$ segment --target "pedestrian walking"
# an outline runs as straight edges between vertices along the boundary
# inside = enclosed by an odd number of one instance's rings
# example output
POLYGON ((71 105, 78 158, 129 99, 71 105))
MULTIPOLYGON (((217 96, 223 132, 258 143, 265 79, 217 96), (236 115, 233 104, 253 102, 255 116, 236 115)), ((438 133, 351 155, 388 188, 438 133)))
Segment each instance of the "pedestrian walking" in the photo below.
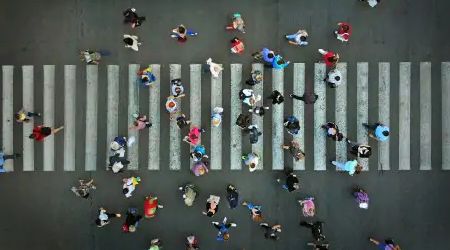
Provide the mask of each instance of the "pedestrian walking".
POLYGON ((136 113, 132 115, 134 118, 135 119, 132 126, 128 129, 133 129, 138 131, 143 129, 145 128, 149 128, 153 125, 152 124, 148 119, 146 115, 138 114, 140 113, 136 113))
POLYGON ((88 181, 86 181, 82 179, 79 180, 79 186, 77 187, 73 186, 71 189, 72 192, 77 196, 86 199, 89 197, 91 188, 92 189, 95 190, 96 188, 96 186, 94 184, 94 180, 92 179, 88 181))
POLYGON ((284 120, 283 124, 285 128, 286 128, 288 133, 292 135, 297 135, 300 129, 300 126, 299 121, 295 116, 291 115, 287 117, 284 120))
POLYGON ((344 137, 342 133, 339 132, 339 128, 338 127, 335 123, 331 122, 327 122, 327 123, 321 126, 326 132, 327 137, 328 137, 335 141, 342 141, 344 137))
POLYGON ((149 64, 149 66, 141 70, 139 70, 137 74, 140 79, 142 85, 146 87, 154 87, 154 82, 156 81, 156 77, 152 72, 152 68, 149 64))
POLYGON ((307 38, 308 38, 308 34, 306 30, 302 29, 299 29, 296 33, 292 34, 285 35, 285 38, 288 40, 289 44, 300 46, 304 46, 308 45, 307 38))
POLYGON ((350 149, 350 153, 358 157, 363 158, 369 158, 371 155, 371 146, 350 141, 348 138, 346 140, 347 144, 350 149))
POLYGON ((303 101, 306 104, 314 104, 318 98, 318 95, 314 93, 306 92, 301 96, 300 96, 293 94, 291 94, 288 96, 294 99, 303 101))
POLYGON ((314 247, 311 249, 316 250, 328 250, 329 248, 329 244, 327 243, 319 243, 311 242, 306 244, 308 245, 306 246, 310 246, 314 247))
POLYGON ((130 9, 126 9, 123 13, 124 19, 124 23, 129 24, 130 24, 132 28, 134 28, 142 25, 142 23, 147 19, 143 16, 139 16, 136 12, 136 9, 134 8, 128 8, 130 9))
POLYGON ((354 197, 356 202, 357 202, 359 207, 363 209, 368 209, 369 205, 369 197, 366 191, 361 188, 357 187, 353 189, 353 193, 352 193, 354 197))
POLYGON ((263 220, 262 213, 261 208, 262 210, 262 206, 253 204, 254 203, 244 201, 243 200, 242 205, 247 207, 250 211, 252 220, 256 222, 259 222, 263 220))
POLYGON ((209 172, 208 165, 209 167, 209 163, 207 157, 204 156, 200 161, 194 162, 192 167, 191 170, 195 176, 201 176, 206 174, 209 172))
MULTIPOLYGON (((113 173, 118 173, 123 172, 124 167, 130 164, 130 161, 123 155, 119 153, 117 154, 115 154, 109 157, 109 163, 108 168, 110 171, 111 169, 113 173)), ((124 150, 123 152, 125 152, 124 150)))
POLYGON ((215 107, 213 110, 211 117, 211 125, 215 127, 219 127, 222 121, 222 118, 224 109, 221 107, 215 107))
POLYGON ((244 155, 243 154, 242 159, 244 163, 249 169, 250 172, 254 172, 256 170, 259 163, 260 157, 255 153, 251 152, 246 155, 244 155))
POLYGON ((241 39, 237 38, 239 37, 235 37, 230 41, 231 45, 231 53, 236 54, 242 54, 244 52, 245 48, 245 46, 241 39))
POLYGON ((130 48, 135 51, 137 51, 139 50, 139 46, 143 45, 142 44, 138 39, 139 39, 138 36, 125 34, 123 36, 123 41, 125 44, 125 48, 130 48))
POLYGON ((307 198, 299 200, 298 201, 302 209, 303 216, 306 217, 313 217, 315 214, 315 210, 314 197, 307 197, 307 198))
POLYGON ((275 52, 267 48, 263 48, 262 50, 254 53, 253 52, 252 56, 256 62, 257 60, 258 62, 262 60, 266 66, 271 66, 274 60, 275 56, 275 52))
POLYGON ((81 51, 80 52, 80 59, 82 62, 86 62, 86 64, 91 65, 98 65, 101 59, 102 55, 102 53, 96 51, 90 50, 83 50, 81 51))
POLYGON ((34 127, 32 132, 29 136, 30 139, 34 139, 36 141, 43 141, 47 136, 56 134, 61 131, 64 127, 65 126, 61 126, 57 128, 46 127, 42 125, 40 125, 34 127))
POLYGON ((278 232, 279 234, 281 231, 281 226, 280 224, 276 224, 272 226, 271 226, 267 223, 260 223, 260 226, 265 229, 265 233, 264 235, 266 239, 279 240, 278 232))
POLYGON ((226 26, 226 30, 237 30, 243 33, 245 33, 245 26, 244 21, 240 13, 234 13, 232 16, 232 20, 231 24, 230 24, 226 26))
POLYGON ((21 123, 26 123, 30 122, 33 117, 41 117, 41 114, 37 112, 28 112, 23 109, 21 109, 15 114, 16 122, 21 123))
POLYGON ((388 140, 390 132, 389 129, 389 127, 379 122, 372 124, 363 123, 363 125, 368 131, 369 138, 370 137, 381 142, 386 141, 388 140))
POLYGON ((236 125, 237 125, 243 130, 248 132, 249 130, 249 126, 251 126, 251 116, 246 114, 239 114, 239 115, 236 120, 236 125))
POLYGON ((110 218, 120 218, 122 214, 118 213, 108 213, 107 210, 101 207, 100 209, 99 207, 99 213, 97 218, 95 222, 97 226, 98 227, 102 227, 110 223, 110 218))
POLYGON ((337 39, 343 42, 348 42, 352 32, 352 29, 350 24, 345 22, 340 22, 336 25, 338 25, 338 29, 334 31, 334 33, 337 39))
POLYGON ((159 201, 158 197, 150 195, 149 195, 145 197, 144 204, 144 217, 149 219, 155 217, 156 215, 157 210, 160 209, 164 208, 164 206, 159 203, 159 201))
POLYGON ((135 232, 139 224, 139 222, 142 218, 142 215, 139 214, 137 208, 133 208, 133 207, 127 210, 125 223, 122 226, 122 231, 126 233, 131 233, 135 232))
POLYGON ((6 154, 2 151, 0 151, 0 173, 3 173, 8 172, 4 169, 3 165, 4 166, 5 161, 10 160, 14 160, 22 156, 21 154, 17 153, 13 153, 12 155, 8 155, 6 154))
POLYGON ((123 194, 124 194, 126 198, 130 198, 135 190, 136 186, 141 183, 141 179, 142 178, 133 176, 129 178, 125 178, 122 180, 123 184, 123 194))
POLYGON ((374 7, 380 3, 382 1, 380 0, 359 0, 362 2, 367 2, 369 6, 373 8, 374 7))
POLYGON ((180 129, 182 129, 186 127, 190 124, 191 124, 191 121, 188 119, 187 119, 185 114, 180 114, 176 119, 177 124, 180 129))
POLYGON ((310 229, 313 236, 314 240, 318 242, 324 240, 325 240, 326 237, 324 236, 322 231, 323 223, 324 222, 318 221, 317 221, 313 223, 311 222, 301 221, 300 224, 302 226, 310 229))
POLYGON ((198 237, 197 237, 194 235, 188 235, 186 239, 186 250, 198 250, 199 248, 199 242, 198 237))
POLYGON ((194 31, 194 30, 186 28, 183 24, 180 24, 178 27, 173 29, 172 32, 171 37, 177 39, 179 43, 180 42, 186 42, 188 36, 197 36, 198 34, 199 33, 194 31))
POLYGON ((210 217, 214 216, 217 212, 219 207, 220 197, 215 195, 210 195, 208 199, 207 198, 206 208, 206 212, 203 212, 203 214, 209 217, 210 217))
POLYGON ((286 68, 290 63, 290 61, 285 61, 280 55, 276 55, 273 60, 272 64, 272 68, 277 69, 281 69, 279 70, 286 68))
POLYGON ((335 69, 330 70, 324 80, 330 88, 335 88, 342 84, 342 74, 338 69, 334 68, 335 69))
POLYGON ((172 96, 177 97, 178 97, 184 93, 184 89, 183 84, 180 78, 176 78, 178 79, 173 79, 170 81, 171 85, 171 92, 172 96))
POLYGON ((218 78, 223 69, 223 67, 219 64, 213 62, 211 58, 208 58, 206 62, 206 69, 208 69, 210 71, 213 78, 218 78))
POLYGON ((339 60, 339 54, 336 53, 332 51, 327 51, 323 49, 318 49, 319 53, 322 54, 323 58, 322 58, 327 67, 331 68, 335 68, 339 60))
POLYGON ((200 141, 200 137, 201 133, 207 132, 206 131, 205 129, 194 126, 190 129, 190 130, 187 136, 184 137, 183 141, 187 142, 188 143, 192 146, 196 146, 200 141))
POLYGON ((263 133, 258 130, 258 126, 255 124, 251 124, 253 125, 248 126, 248 131, 250 135, 249 134, 250 143, 253 144, 257 143, 259 139, 259 136, 263 135, 261 134, 263 133))
POLYGON ((178 113, 179 111, 179 99, 185 96, 186 95, 182 94, 176 97, 172 95, 168 97, 167 97, 165 105, 166 110, 168 111, 170 115, 174 115, 178 113))
POLYGON ((369 241, 379 247, 378 248, 378 249, 383 250, 401 250, 400 246, 393 241, 392 239, 387 239, 383 242, 381 242, 373 238, 369 237, 369 241))
POLYGON ((151 245, 149 249, 147 250, 161 250, 162 248, 162 243, 160 239, 156 238, 156 239, 151 240, 151 245))
POLYGON ((265 110, 269 110, 269 107, 267 106, 257 106, 252 109, 247 110, 251 113, 258 115, 262 117, 265 113, 265 110))
POLYGON ((218 229, 219 231, 217 235, 216 240, 221 241, 226 241, 228 240, 230 236, 229 232, 229 228, 234 227, 238 226, 236 225, 238 224, 234 223, 227 222, 227 217, 224 217, 222 223, 212 221, 214 222, 211 223, 215 226, 214 227, 218 229))
MULTIPOLYGON (((297 190, 300 188, 299 181, 298 177, 291 171, 287 171, 286 173, 285 171, 286 177, 286 183, 281 186, 284 189, 290 192, 292 192, 297 190)), ((277 182, 280 183, 281 181, 281 179, 277 179, 277 182)))
POLYGON ((341 171, 348 172, 350 176, 361 173, 362 169, 363 169, 361 165, 359 165, 356 159, 352 160, 349 160, 345 162, 331 161, 331 164, 335 165, 337 171, 341 171))
POLYGON ((253 70, 251 73, 251 75, 247 81, 246 79, 246 84, 253 86, 262 82, 263 80, 263 73, 261 71, 257 70, 253 70))
POLYGON ((273 91, 269 97, 266 98, 268 99, 272 99, 272 104, 281 104, 284 100, 284 98, 282 94, 277 90, 273 90, 273 91))
POLYGON ((261 95, 255 95, 253 90, 251 89, 241 89, 239 93, 239 99, 242 100, 243 103, 246 104, 251 107, 254 107, 258 101, 259 102, 262 98, 261 95))
POLYGON ((230 184, 228 185, 227 186, 227 198, 229 205, 230 208, 232 209, 236 208, 239 202, 239 193, 237 189, 234 185, 230 184))
POLYGON ((197 162, 203 160, 203 158, 208 158, 208 155, 206 154, 206 150, 204 146, 202 145, 197 145, 192 149, 194 150, 190 153, 190 157, 194 160, 192 161, 197 162))
POLYGON ((183 186, 180 186, 179 189, 183 193, 182 197, 184 201, 185 205, 189 207, 192 206, 197 196, 198 192, 198 188, 193 184, 190 183, 183 186))
POLYGON ((282 145, 282 148, 286 150, 289 150, 290 154, 293 156, 295 161, 300 161, 298 160, 304 159, 305 155, 303 151, 300 148, 300 147, 299 143, 293 140, 292 140, 289 145, 282 145))

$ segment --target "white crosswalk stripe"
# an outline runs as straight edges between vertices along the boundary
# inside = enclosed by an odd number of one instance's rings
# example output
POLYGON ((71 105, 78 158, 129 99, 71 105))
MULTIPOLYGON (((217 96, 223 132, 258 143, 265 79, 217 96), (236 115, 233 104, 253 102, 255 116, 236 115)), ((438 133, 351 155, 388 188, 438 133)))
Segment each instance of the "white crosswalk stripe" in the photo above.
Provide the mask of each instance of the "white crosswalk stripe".
MULTIPOLYGON (((253 115, 252 118, 252 123, 257 125, 259 130, 263 132, 263 133, 259 138, 257 143, 253 144, 252 145, 252 152, 257 154, 260 158, 261 159, 260 161, 256 168, 258 170, 262 170, 263 168, 264 162, 262 159, 264 159, 263 149, 264 147, 263 117, 262 117, 258 115, 253 115)), ((253 87, 254 93, 255 95, 259 95, 264 96, 263 91, 264 82, 262 79, 261 83, 258 84, 253 87)), ((252 71, 256 71, 257 70, 261 72, 263 72, 263 65, 261 64, 253 64, 252 67, 252 71)), ((264 105, 264 97, 263 100, 259 103, 256 105, 264 105)), ((246 108, 248 108, 247 105, 246 108)))
MULTIPOLYGON (((107 145, 119 132, 119 89, 120 69, 118 65, 107 65, 107 85, 106 119, 98 119, 98 85, 103 76, 99 74, 99 65, 86 65, 86 78, 77 82, 77 69, 75 65, 66 65, 62 67, 51 65, 43 65, 43 120, 21 124, 23 132, 23 171, 33 171, 37 170, 54 171, 60 166, 65 171, 76 171, 75 166, 83 162, 75 159, 75 142, 84 143, 85 149, 80 154, 84 156, 84 171, 97 171, 98 126, 97 121, 107 123, 106 140, 107 145), (61 135, 64 140, 64 155, 62 163, 56 162, 54 136, 44 139, 42 167, 35 167, 34 142, 28 138, 34 126, 41 124, 52 127, 62 125, 54 123, 59 114, 55 113, 55 94, 56 72, 64 68, 64 130, 61 135), (86 83, 86 104, 85 111, 76 108, 77 102, 76 88, 78 82, 86 83), (85 137, 76 141, 75 121, 80 118, 85 120, 85 137), (78 112, 86 115, 79 118, 78 112)), ((293 138, 300 143, 302 150, 314 151, 313 160, 313 166, 305 166, 305 161, 293 162, 294 169, 322 171, 327 169, 327 161, 335 156, 327 156, 326 139, 325 133, 321 127, 327 120, 326 113, 326 91, 330 91, 335 91, 335 121, 345 136, 352 131, 347 131, 347 123, 356 124, 356 141, 365 144, 369 143, 367 132, 362 123, 379 121, 384 124, 395 127, 390 118, 390 100, 397 101, 397 97, 391 96, 390 87, 391 78, 390 71, 391 65, 387 62, 378 63, 378 72, 374 73, 378 79, 378 86, 375 93, 369 93, 369 64, 365 62, 358 62, 354 71, 345 63, 339 63, 337 67, 342 72, 342 85, 333 90, 328 90, 324 81, 326 70, 324 64, 318 63, 308 69, 304 63, 293 63, 293 93, 301 96, 305 91, 305 76, 308 71, 314 72, 314 92, 320 97, 314 105, 314 145, 305 145, 304 139, 305 112, 304 102, 293 99, 293 115, 300 119, 300 133, 293 138), (356 85, 356 107, 347 106, 347 89, 356 85), (378 114, 368 114, 369 94, 378 106, 378 114), (347 82, 348 74, 356 74, 356 84, 347 82), (349 119, 350 110, 356 108, 356 121, 349 119)), ((400 62, 399 67, 399 79, 391 79, 399 82, 399 112, 398 127, 400 131, 391 131, 391 137, 398 138, 399 148, 399 155, 390 155, 389 150, 396 145, 385 142, 378 142, 378 148, 372 153, 377 162, 377 169, 388 170, 397 168, 404 171, 411 171, 411 156, 415 154, 411 149, 411 117, 415 111, 411 109, 411 93, 415 87, 420 91, 420 170, 432 170, 431 143, 432 134, 441 132, 431 130, 431 111, 432 94, 431 62, 422 62, 418 68, 409 62, 400 62), (410 72, 416 68, 420 69, 419 82, 414 82, 410 72)), ((211 111, 215 107, 224 105, 225 113, 229 112, 230 121, 218 127, 211 127, 211 145, 210 152, 211 168, 217 170, 242 170, 242 141, 248 139, 235 124, 237 116, 242 113, 248 113, 238 96, 239 90, 243 88, 243 75, 247 76, 249 72, 243 72, 242 64, 232 64, 229 72, 224 70, 218 79, 211 79, 211 95, 203 98, 211 98, 211 111), (224 100, 222 94, 227 83, 222 82, 222 74, 231 74, 231 100, 224 100), (223 134, 230 129, 230 145, 223 145, 223 134), (230 147, 230 156, 224 155, 222 147, 230 147)), ((128 150, 129 170, 160 170, 166 168, 177 171, 181 169, 181 160, 188 156, 181 156, 181 132, 174 119, 170 121, 169 166, 160 165, 160 144, 161 125, 168 121, 161 120, 161 111, 164 107, 165 100, 161 95, 161 87, 168 86, 160 83, 160 65, 153 63, 152 68, 157 80, 149 90, 149 118, 153 125, 147 132, 138 133, 134 130, 127 129, 129 136, 135 136, 137 142, 128 150), (139 153, 148 150, 148 163, 145 168, 139 166, 139 153), (143 136, 149 136, 148 148, 139 147, 139 139, 143 136)), ((285 103, 272 105, 272 128, 264 130, 263 121, 266 117, 254 116, 253 121, 272 142, 272 162, 266 162, 258 169, 273 170, 282 170, 284 166, 284 151, 281 147, 284 142, 285 132, 283 126, 284 117, 290 115, 283 112, 285 103)), ((14 66, 2 66, 2 151, 6 154, 12 154, 14 144, 13 135, 14 112, 13 108, 14 66)), ((450 93, 450 62, 442 62, 441 67, 442 115, 442 170, 450 170, 450 103, 448 97, 450 93)), ((200 64, 191 64, 190 69, 189 94, 190 102, 190 119, 194 127, 210 122, 210 114, 201 115, 202 69, 200 64)), ((139 111, 139 92, 141 87, 137 82, 137 75, 140 65, 128 65, 128 127, 133 123, 133 114, 139 111)), ((34 111, 34 87, 34 66, 26 65, 21 67, 22 93, 22 105, 25 111, 34 111)), ((272 75, 272 90, 277 90, 283 93, 285 81, 285 71, 272 69, 265 72, 272 75)), ((336 158, 340 161, 345 161, 348 153, 345 142, 336 142, 336 158)), ((181 78, 181 64, 170 64, 170 79, 181 78)), ((257 144, 252 145, 252 150, 263 158, 264 141, 261 136, 257 144)), ((14 161, 5 161, 4 168, 9 171, 14 171, 14 161)), ((267 81, 253 87, 256 94, 263 94, 263 86, 267 81)), ((265 71, 262 64, 253 64, 251 69, 265 71)), ((359 159, 365 170, 369 170, 368 160, 359 159)), ((108 154, 109 149, 101 150, 101 154, 108 154)), ((377 142, 370 140, 371 145, 377 142)))

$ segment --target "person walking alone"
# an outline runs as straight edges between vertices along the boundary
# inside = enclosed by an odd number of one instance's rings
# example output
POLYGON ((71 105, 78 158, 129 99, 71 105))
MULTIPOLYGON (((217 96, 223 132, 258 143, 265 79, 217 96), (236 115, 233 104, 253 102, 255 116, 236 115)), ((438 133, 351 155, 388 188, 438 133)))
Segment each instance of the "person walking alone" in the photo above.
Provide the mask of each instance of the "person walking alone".
POLYGON ((30 120, 34 117, 41 117, 41 115, 40 113, 32 112, 28 112, 23 109, 22 109, 15 114, 16 122, 21 123, 26 123, 30 122, 30 120))
POLYGON ((345 162, 331 161, 331 165, 332 164, 335 166, 337 171, 343 171, 348 172, 350 176, 353 176, 355 174, 359 174, 362 170, 363 169, 361 165, 360 166, 355 158, 354 160, 350 160, 345 162))
POLYGON ((306 92, 302 95, 304 96, 300 96, 293 94, 291 94, 288 96, 294 99, 303 101, 306 104, 314 104, 318 98, 318 95, 314 93, 306 92))
POLYGON ((138 51, 140 45, 141 47, 142 43, 138 41, 138 37, 134 35, 123 34, 123 41, 125 44, 125 48, 130 48, 135 51, 138 51))
POLYGON ((46 127, 42 125, 40 125, 33 128, 33 132, 29 136, 30 139, 34 139, 36 141, 43 141, 47 136, 56 134, 64 128, 64 126, 61 126, 57 128, 46 127))
POLYGON ((348 42, 352 32, 352 29, 350 24, 345 22, 340 22, 336 25, 338 25, 338 29, 334 31, 334 33, 337 39, 343 42, 348 42))
POLYGON ((318 49, 319 53, 322 54, 324 63, 325 63, 327 67, 331 68, 335 68, 339 60, 339 54, 336 53, 332 51, 327 51, 323 49, 318 49))
POLYGON ((369 137, 370 137, 378 141, 383 142, 388 140, 390 132, 388 127, 385 125, 381 123, 378 122, 374 124, 363 123, 363 125, 369 132, 369 137))

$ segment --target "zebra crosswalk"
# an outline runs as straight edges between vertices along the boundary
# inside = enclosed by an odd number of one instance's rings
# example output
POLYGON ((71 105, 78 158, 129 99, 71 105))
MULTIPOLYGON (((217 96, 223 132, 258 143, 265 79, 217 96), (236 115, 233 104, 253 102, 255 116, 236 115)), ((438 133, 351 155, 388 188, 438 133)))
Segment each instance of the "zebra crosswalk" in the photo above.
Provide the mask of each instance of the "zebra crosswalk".
MULTIPOLYGON (((268 162, 263 160, 257 169, 282 170, 285 165, 293 166, 294 170, 309 170, 322 171, 327 170, 327 163, 329 159, 347 160, 347 150, 345 142, 336 142, 334 155, 329 155, 325 134, 321 126, 328 121, 327 116, 332 109, 337 124, 344 135, 348 133, 348 126, 356 127, 356 141, 369 144, 367 132, 361 124, 378 120, 389 126, 393 121, 398 131, 391 131, 393 137, 398 138, 398 143, 384 142, 377 144, 377 164, 369 167, 369 160, 359 159, 364 169, 399 170, 410 171, 414 153, 420 155, 419 170, 432 170, 432 164, 432 127, 432 86, 442 92, 442 122, 441 126, 442 164, 439 169, 450 170, 450 90, 450 62, 442 62, 440 66, 440 79, 432 79, 431 62, 422 62, 417 66, 409 62, 399 62, 398 67, 398 79, 392 79, 391 62, 378 62, 378 72, 369 72, 369 62, 357 62, 355 68, 348 68, 350 63, 338 63, 337 68, 342 72, 342 86, 330 91, 323 81, 327 72, 324 64, 305 65, 305 63, 293 63, 292 70, 264 69, 263 64, 252 64, 251 69, 271 74, 271 81, 266 79, 252 87, 256 95, 263 95, 275 89, 287 96, 285 89, 292 89, 294 93, 302 95, 305 91, 306 75, 309 71, 313 75, 314 91, 319 97, 313 108, 313 119, 305 116, 305 104, 301 101, 286 102, 271 106, 271 117, 253 115, 253 122, 264 133, 250 149, 268 162), (292 137, 304 148, 312 152, 310 164, 284 157, 285 151, 279 146, 285 143, 286 135, 283 125, 286 110, 292 110, 294 115, 299 119, 301 128, 299 134, 292 137), (411 113, 415 112, 411 107, 412 98, 411 93, 416 85, 420 94, 419 106, 420 128, 419 152, 412 152, 412 126, 411 113), (348 101, 349 79, 356 79, 356 106, 351 108, 348 101), (313 145, 305 145, 305 121, 313 123, 313 145), (378 108, 378 114, 369 114, 369 96, 373 96, 378 108), (369 88, 369 74, 377 74, 378 88, 369 88), (398 96, 392 96, 391 81, 399 85, 398 96), (413 67, 418 68, 418 84, 411 76, 413 67), (327 97, 334 95, 334 107, 327 107, 327 97), (398 102, 398 119, 391 119, 391 114, 397 114, 393 101, 398 102), (349 118, 351 109, 356 111, 356 120, 349 118), (389 155, 396 146, 399 156, 389 155), (270 119, 270 127, 264 127, 264 119, 270 119), (266 147, 270 147, 271 155, 263 155, 266 147), (288 82, 286 74, 292 74, 292 82, 288 82), (368 89, 376 89, 376 93, 370 93, 368 89), (348 78, 351 74, 356 74, 356 78, 348 78)), ((178 129, 175 118, 165 122, 161 112, 164 108, 166 87, 161 81, 163 65, 155 64, 150 65, 157 80, 150 89, 145 89, 136 84, 140 65, 132 64, 127 66, 127 95, 120 94, 121 65, 106 65, 106 111, 105 118, 98 119, 101 100, 101 66, 93 65, 82 66, 68 65, 61 66, 43 65, 43 97, 35 97, 35 83, 42 81, 36 78, 35 66, 27 65, 20 67, 22 77, 14 77, 15 67, 10 65, 2 65, 2 151, 12 153, 15 144, 14 127, 14 86, 22 86, 22 107, 28 111, 33 111, 36 98, 43 98, 43 125, 56 127, 55 120, 63 120, 65 129, 62 136, 64 157, 55 157, 55 136, 47 137, 43 143, 42 170, 47 171, 75 171, 81 154, 85 172, 106 168, 97 159, 105 159, 109 152, 109 147, 99 150, 99 145, 107 145, 119 132, 120 107, 118 100, 120 96, 128 96, 126 113, 129 126, 133 120, 133 114, 142 110, 139 96, 148 90, 148 116, 153 125, 150 129, 141 131, 127 129, 127 136, 136 138, 137 142, 128 150, 129 170, 160 170, 166 168, 176 172, 185 168, 188 155, 181 155, 184 134, 178 129), (64 114, 56 113, 55 90, 59 83, 56 72, 63 68, 64 114), (84 120, 84 138, 80 139, 76 132, 76 122, 79 118, 84 120), (85 98, 77 99, 77 85, 83 83, 87 86, 85 98), (106 122, 106 142, 99 140, 99 131, 103 126, 106 122), (168 140, 169 150, 161 150, 161 140, 168 140), (148 146, 139 143, 139 138, 148 137, 148 146), (77 144, 83 142, 83 152, 76 152, 77 144), (168 165, 161 165, 161 157, 168 157, 168 165), (85 72, 85 79, 80 79, 77 72, 85 72), (168 138, 163 138, 162 131, 168 129, 168 138), (145 151, 145 162, 138 156, 145 151), (83 103, 84 110, 77 109, 83 103)), ((189 79, 182 79, 188 92, 184 102, 189 102, 189 117, 193 126, 205 126, 210 132, 209 158, 211 170, 242 170, 243 141, 248 139, 235 124, 236 117, 248 109, 238 98, 238 93, 244 86, 243 82, 247 75, 242 64, 230 64, 217 78, 209 77, 202 80, 202 64, 190 64, 189 69, 189 79), (210 124, 210 114, 215 107, 224 107, 230 118, 229 123, 223 122, 221 126, 215 127, 210 124), (211 93, 207 96, 210 107, 208 114, 202 114, 202 89, 203 84, 210 84, 211 93), (223 93, 230 88, 230 99, 225 99, 223 93)), ((6 161, 4 167, 7 171, 35 171, 35 142, 27 137, 37 121, 22 124, 22 165, 20 169, 14 161, 6 161)), ((169 79, 181 78, 183 65, 169 64, 169 79)), ((370 144, 378 143, 370 140, 370 144)))

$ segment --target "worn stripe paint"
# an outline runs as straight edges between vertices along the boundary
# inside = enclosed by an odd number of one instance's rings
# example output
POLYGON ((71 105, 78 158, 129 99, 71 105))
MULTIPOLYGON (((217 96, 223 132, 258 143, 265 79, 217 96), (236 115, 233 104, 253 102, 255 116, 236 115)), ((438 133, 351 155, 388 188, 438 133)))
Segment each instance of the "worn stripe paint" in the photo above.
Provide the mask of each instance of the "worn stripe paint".
MULTIPOLYGON (((283 118, 284 110, 284 103, 272 105, 272 170, 284 170, 284 150, 280 147, 284 142, 284 129, 283 124, 284 116, 283 118)), ((283 70, 276 69, 272 69, 272 82, 273 90, 277 90, 283 94, 284 74, 283 70)))
MULTIPOLYGON (((107 160, 111 153, 110 144, 118 134, 118 119, 119 97, 119 71, 120 69, 118 65, 107 65, 107 92, 108 96, 107 97, 107 130, 106 143, 107 149, 106 150, 107 160)), ((108 165, 105 166, 108 168, 108 165)))
POLYGON ((323 80, 324 80, 326 71, 325 64, 321 63, 315 63, 314 76, 314 92, 318 95, 318 99, 314 105, 314 170, 319 171, 326 170, 326 135, 321 126, 326 123, 326 85, 323 80))
MULTIPOLYGON (((13 128, 14 120, 13 97, 13 75, 14 67, 10 65, 3 65, 2 68, 2 141, 2 151, 7 154, 13 153, 13 128)), ((14 161, 5 161, 3 167, 7 171, 14 171, 14 161)), ((27 134, 25 132, 24 136, 25 138, 27 134)))
MULTIPOLYGON (((260 158, 259 164, 258 164, 256 168, 257 170, 261 170, 263 169, 264 157, 263 153, 264 143, 264 139, 263 117, 262 117, 258 115, 252 115, 252 123, 257 125, 259 130, 263 133, 259 138, 258 142, 254 144, 252 144, 252 149, 253 153, 256 153, 260 158)), ((258 84, 253 87, 254 93, 255 95, 259 95, 264 96, 263 93, 263 81, 260 81, 262 82, 258 84)), ((262 72, 264 72, 264 68, 262 64, 252 64, 252 71, 258 70, 262 72)), ((262 101, 256 105, 259 105, 257 106, 263 105, 263 101, 262 101)))
POLYGON ((410 107, 410 100, 411 78, 411 63, 407 62, 401 62, 399 66, 399 170, 410 170, 410 128, 411 124, 410 107))
POLYGON ((152 86, 149 90, 149 120, 153 124, 149 131, 149 143, 148 148, 149 152, 148 157, 148 170, 159 170, 160 168, 160 113, 160 64, 152 64, 151 66, 153 75, 155 75, 156 79, 152 86))
MULTIPOLYGON (((293 99, 293 115, 299 119, 300 125, 300 130, 298 134, 293 136, 293 139, 300 144, 300 148, 304 151, 305 146, 304 141, 304 106, 304 102, 300 100, 293 99)), ((301 96, 305 93, 305 63, 294 63, 293 90, 294 94, 301 96)), ((296 161, 293 158, 293 170, 305 170, 305 160, 296 161)))
POLYGON ((139 113, 139 90, 137 80, 137 72, 139 71, 140 65, 138 64, 130 64, 128 67, 128 138, 134 137, 135 141, 133 145, 128 148, 128 160, 131 162, 128 166, 128 170, 139 170, 139 155, 138 157, 139 149, 139 131, 134 129, 130 129, 134 121, 133 114, 139 113))
MULTIPOLYGON (((211 170, 218 170, 222 169, 222 124, 216 128, 211 125, 211 146, 210 165, 211 170)), ((222 71, 217 78, 211 77, 211 114, 214 107, 222 107, 222 71)))
POLYGON ((450 170, 450 111, 450 97, 449 99, 450 93, 450 62, 443 62, 441 65, 441 73, 442 95, 442 170, 450 170))
MULTIPOLYGON (((379 118, 379 122, 380 122, 389 127, 390 125, 390 64, 386 62, 379 62, 379 75, 378 96, 379 118)), ((378 170, 390 170, 389 155, 390 140, 378 143, 379 147, 379 161, 378 170)))
MULTIPOLYGON (((34 111, 34 66, 25 65, 27 66, 22 66, 23 84, 22 92, 23 96, 23 109, 26 111, 34 111)), ((23 151, 22 155, 23 161, 23 171, 34 171, 34 140, 29 139, 28 137, 32 132, 34 124, 34 119, 31 119, 31 121, 27 123, 22 123, 23 129, 23 151)))
MULTIPOLYGON (((341 133, 345 136, 347 136, 347 63, 337 63, 337 69, 342 73, 341 85, 336 88, 335 99, 335 115, 336 123, 338 126, 341 133)), ((347 145, 344 139, 341 141, 336 141, 336 159, 341 162, 347 162, 347 145)))
MULTIPOLYGON (((364 123, 368 123, 368 62, 358 62, 357 65, 357 142, 363 144, 368 145, 368 138, 367 131, 362 124, 364 123)), ((363 170, 368 171, 369 169, 369 163, 368 159, 364 158, 360 158, 359 163, 363 168, 363 170)))
MULTIPOLYGON (((170 120, 170 136, 169 159, 170 162, 169 165, 170 170, 180 170, 181 168, 180 151, 180 131, 177 125, 175 117, 173 117, 175 118, 170 120)), ((181 78, 181 65, 179 64, 170 64, 170 80, 181 78)), ((179 106, 179 110, 182 110, 181 104, 181 100, 180 102, 178 102, 179 106)), ((169 85, 168 84, 170 90, 170 83, 169 85)))
MULTIPOLYGON (((54 121, 55 119, 55 65, 44 65, 44 97, 43 104, 44 102, 43 117, 43 122, 46 126, 51 127, 55 127, 54 121)), ((54 136, 49 136, 43 142, 44 146, 43 151, 43 171, 55 171, 55 151, 54 136)), ((63 131, 59 132, 62 133, 63 131)))
POLYGON ((98 96, 98 69, 97 65, 88 65, 86 74, 87 78, 86 99, 86 129, 85 127, 86 134, 85 157, 85 171, 96 171, 97 151, 97 130, 98 96))
POLYGON ((236 124, 236 120, 238 116, 242 113, 242 104, 239 98, 239 92, 242 88, 242 64, 231 64, 231 94, 230 125, 230 160, 230 166, 231 170, 242 170, 242 162, 241 158, 242 154, 242 132, 240 128, 236 124))
MULTIPOLYGON (((421 62, 420 65, 420 165, 419 170, 431 170, 431 153, 432 147, 431 140, 432 136, 431 125, 432 118, 431 87, 431 62, 421 62)), ((448 98, 448 96, 445 97, 448 98)))
POLYGON ((75 149, 76 131, 75 127, 76 113, 76 65, 65 65, 64 68, 64 132, 64 171, 75 171, 75 149))

